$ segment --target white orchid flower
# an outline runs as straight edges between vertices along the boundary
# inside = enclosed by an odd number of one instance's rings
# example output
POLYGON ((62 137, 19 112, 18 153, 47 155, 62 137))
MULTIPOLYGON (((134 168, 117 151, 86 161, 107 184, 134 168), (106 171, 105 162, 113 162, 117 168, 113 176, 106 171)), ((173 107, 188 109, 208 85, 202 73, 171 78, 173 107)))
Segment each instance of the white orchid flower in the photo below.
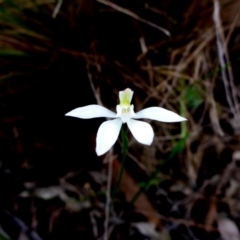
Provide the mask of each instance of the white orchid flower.
POLYGON ((131 132, 137 141, 143 144, 149 145, 152 143, 154 135, 152 127, 148 123, 140 121, 135 119, 145 118, 165 122, 179 122, 188 120, 171 111, 158 107, 152 107, 144 109, 136 113, 133 111, 134 106, 130 104, 132 99, 133 91, 128 88, 123 91, 120 91, 119 94, 120 104, 116 106, 116 113, 113 112, 102 106, 98 105, 90 105, 82 107, 77 108, 67 113, 66 116, 70 116, 84 119, 97 118, 99 117, 114 118, 113 120, 109 120, 102 123, 99 128, 97 133, 96 144, 96 152, 98 156, 102 155, 108 151, 112 147, 116 141, 118 137, 122 124, 126 123, 131 132))

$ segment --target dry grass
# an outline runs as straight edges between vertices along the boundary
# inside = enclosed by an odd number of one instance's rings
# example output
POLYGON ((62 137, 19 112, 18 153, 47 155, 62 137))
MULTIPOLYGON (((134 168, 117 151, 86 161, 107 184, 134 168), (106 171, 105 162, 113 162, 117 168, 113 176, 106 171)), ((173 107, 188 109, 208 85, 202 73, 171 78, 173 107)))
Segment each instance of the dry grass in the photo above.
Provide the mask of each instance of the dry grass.
POLYGON ((240 21, 239 16, 240 2, 231 0, 179 1, 152 2, 148 1, 109 1, 105 0, 79 1, 7 1, 0 1, 0 53, 1 57, 0 88, 1 108, 0 147, 2 154, 0 162, 0 188, 1 194, 0 233, 3 239, 19 239, 25 235, 29 239, 143 239, 143 235, 153 239, 239 239, 239 178, 240 117, 239 112, 239 36, 240 21), (121 148, 120 141, 104 159, 98 159, 94 153, 96 131, 101 121, 85 121, 64 118, 64 113, 76 107, 96 102, 114 110, 117 103, 118 91, 127 87, 134 91, 133 103, 136 111, 149 106, 160 106, 183 115, 189 120, 180 124, 168 124, 151 121, 156 136, 150 148, 139 144, 129 134, 130 142, 126 169, 119 193, 112 199, 110 192, 116 182, 121 162, 121 148), (9 232, 9 225, 15 230, 9 232))

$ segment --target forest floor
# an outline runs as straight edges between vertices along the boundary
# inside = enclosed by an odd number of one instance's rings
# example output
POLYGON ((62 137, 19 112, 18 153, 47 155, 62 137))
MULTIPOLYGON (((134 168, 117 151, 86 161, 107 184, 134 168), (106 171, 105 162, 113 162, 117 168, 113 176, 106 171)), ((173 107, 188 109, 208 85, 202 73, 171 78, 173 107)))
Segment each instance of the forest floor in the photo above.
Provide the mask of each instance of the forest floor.
POLYGON ((139 239, 185 240, 190 239, 219 240, 240 239, 240 80, 240 1, 228 0, 183 1, 121 0, 75 0, 71 1, 53 0, 5 0, 0 2, 0 200, 0 240, 76 239, 139 239), (145 120, 153 126, 155 137, 151 146, 141 145, 128 132, 129 144, 123 169, 121 137, 111 150, 101 157, 95 154, 96 136, 99 126, 105 119, 82 119, 66 117, 66 113, 75 108, 92 104, 98 104, 114 111, 119 103, 118 92, 130 87, 134 93, 132 102, 136 111, 153 106, 163 107, 188 119, 182 123, 169 123, 145 120), (118 180, 122 167, 123 177, 118 180))

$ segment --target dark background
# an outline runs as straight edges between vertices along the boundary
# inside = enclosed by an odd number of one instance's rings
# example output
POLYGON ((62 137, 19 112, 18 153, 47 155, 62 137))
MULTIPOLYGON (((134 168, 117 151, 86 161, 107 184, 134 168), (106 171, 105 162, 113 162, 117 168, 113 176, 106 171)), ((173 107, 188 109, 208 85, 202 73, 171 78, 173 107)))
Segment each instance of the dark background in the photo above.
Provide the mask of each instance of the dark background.
MULTIPOLYGON (((232 234, 238 235, 240 209, 238 205, 240 194, 239 181, 240 151, 239 122, 239 83, 240 21, 239 17, 240 1, 219 0, 220 12, 218 22, 223 35, 219 46, 225 55, 218 55, 216 23, 213 19, 214 5, 213 1, 168 0, 164 1, 138 0, 112 1, 63 1, 58 12, 53 16, 56 7, 61 1, 6 0, 0 2, 0 191, 0 239, 100 239, 107 230, 104 226, 108 168, 103 156, 97 157, 95 151, 95 139, 98 128, 105 119, 85 120, 63 116, 69 111, 78 107, 97 103, 98 97, 104 106, 114 111, 118 102, 118 92, 130 87, 134 92, 133 101, 135 111, 152 106, 161 106, 185 117, 189 120, 181 124, 150 122, 155 132, 155 139, 150 147, 139 144, 129 135, 130 142, 124 176, 118 193, 113 197, 109 213, 109 239, 231 239, 232 234), (167 35, 157 27, 163 28, 172 35, 167 35), (226 87, 223 76, 226 72, 226 87), (232 102, 232 109, 229 103, 228 96, 232 102), (224 66, 219 63, 223 58, 224 66)), ((121 140, 115 144, 110 157, 114 155, 112 189, 116 183, 121 163, 121 140)))

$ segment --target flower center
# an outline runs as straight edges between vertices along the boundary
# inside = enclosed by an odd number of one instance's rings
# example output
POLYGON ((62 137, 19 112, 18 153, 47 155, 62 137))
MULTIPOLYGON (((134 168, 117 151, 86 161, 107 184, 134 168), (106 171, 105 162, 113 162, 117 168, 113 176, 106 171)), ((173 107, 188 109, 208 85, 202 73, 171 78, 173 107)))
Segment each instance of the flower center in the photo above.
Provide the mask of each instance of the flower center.
POLYGON ((127 121, 136 114, 134 112, 133 109, 133 105, 128 104, 130 105, 128 105, 121 104, 117 105, 116 109, 117 113, 117 117, 120 117, 121 118, 123 123, 129 122, 127 121))
POLYGON ((130 106, 128 107, 121 107, 122 114, 125 114, 130 112, 130 106))
POLYGON ((119 97, 120 103, 116 108, 117 113, 116 117, 120 117, 121 118, 123 123, 124 123, 128 122, 130 118, 134 116, 135 114, 133 110, 133 105, 130 105, 133 94, 133 91, 130 89, 128 88, 123 91, 120 91, 119 93, 119 97))

